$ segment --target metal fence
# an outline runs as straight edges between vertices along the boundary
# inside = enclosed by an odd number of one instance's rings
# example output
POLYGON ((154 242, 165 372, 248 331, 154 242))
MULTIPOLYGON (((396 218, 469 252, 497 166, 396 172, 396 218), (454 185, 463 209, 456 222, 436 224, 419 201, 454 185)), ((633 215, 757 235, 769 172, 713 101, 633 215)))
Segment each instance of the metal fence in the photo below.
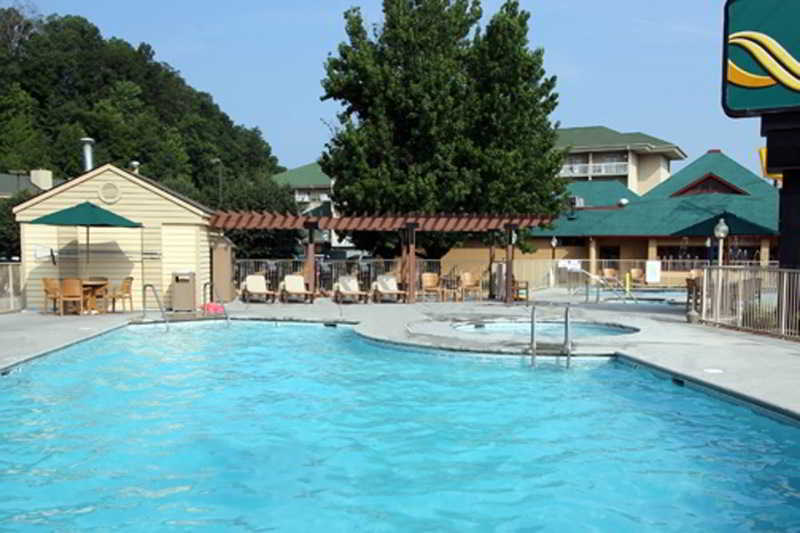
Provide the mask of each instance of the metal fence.
POLYGON ((712 267, 705 269, 702 282, 701 303, 701 317, 704 322, 724 326, 788 337, 800 337, 800 271, 765 267, 729 267, 712 267))
MULTIPOLYGON (((332 293, 339 278, 346 275, 355 277, 358 281, 361 290, 369 291, 380 275, 394 275, 401 284, 405 283, 406 271, 401 259, 329 260, 316 259, 315 264, 315 287, 324 294, 332 293)), ((439 260, 417 259, 416 270, 416 291, 422 291, 423 274, 436 274, 435 283, 443 289, 454 290, 459 287, 462 274, 468 272, 479 282, 483 293, 488 295, 490 282, 488 271, 488 265, 484 262, 463 262, 452 265, 445 265, 439 260)), ((305 262, 300 260, 244 259, 235 261, 234 280, 237 287, 241 288, 248 275, 256 274, 265 276, 268 288, 276 291, 284 277, 289 274, 305 275, 305 262)))
POLYGON ((0 263, 0 312, 16 311, 21 310, 23 306, 23 302, 21 286, 21 270, 20 263, 0 263))

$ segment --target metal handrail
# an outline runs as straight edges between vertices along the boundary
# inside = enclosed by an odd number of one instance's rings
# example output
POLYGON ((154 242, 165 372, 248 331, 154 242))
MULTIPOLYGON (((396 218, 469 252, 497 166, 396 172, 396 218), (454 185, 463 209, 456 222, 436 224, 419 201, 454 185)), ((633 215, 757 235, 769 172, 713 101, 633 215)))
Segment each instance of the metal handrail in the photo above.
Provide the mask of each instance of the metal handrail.
POLYGON ((166 326, 166 330, 169 331, 169 321, 155 286, 152 284, 145 284, 143 287, 143 298, 142 302, 143 306, 143 311, 142 318, 146 318, 146 301, 147 289, 150 288, 155 298, 160 310, 162 318, 164 321, 166 326))
POLYGON ((204 316, 206 313, 206 303, 208 303, 208 300, 206 300, 206 287, 210 287, 209 294, 209 299, 211 299, 213 292, 213 296, 223 308, 223 314, 226 320, 227 327, 230 327, 230 318, 228 314, 224 303, 220 297, 214 284, 214 283, 209 281, 203 284, 203 306, 202 306, 204 316))

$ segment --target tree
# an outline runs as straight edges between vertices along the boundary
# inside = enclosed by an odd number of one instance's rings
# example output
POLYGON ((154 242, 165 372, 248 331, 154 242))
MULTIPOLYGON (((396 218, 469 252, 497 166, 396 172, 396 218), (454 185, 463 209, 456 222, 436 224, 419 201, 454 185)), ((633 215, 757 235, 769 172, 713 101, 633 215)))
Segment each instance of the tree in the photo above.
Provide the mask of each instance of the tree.
MULTIPOLYGON (((224 185, 222 210, 241 211, 265 211, 292 214, 297 214, 297 209, 293 194, 288 187, 279 185, 269 177, 263 176, 253 179, 238 179, 224 185)), ((237 245, 237 257, 246 258, 289 257, 293 255, 299 242, 300 235, 298 231, 231 230, 225 233, 237 245)), ((207 198, 207 205, 216 205, 212 198, 207 198)))
POLYGON ((35 113, 36 103, 31 96, 22 89, 18 83, 13 83, 4 94, 0 95, 0 144, 0 169, 4 168, 8 170, 26 170, 45 167, 48 161, 45 137, 37 126, 35 113))
POLYGON ((18 205, 34 197, 34 193, 22 190, 10 198, 0 199, 0 257, 11 258, 11 257, 20 256, 20 230, 19 225, 16 221, 12 209, 18 205))
MULTIPOLYGON (((478 0, 383 0, 384 24, 369 37, 358 8, 345 11, 347 42, 339 45, 338 55, 327 58, 323 99, 337 100, 344 106, 339 116, 340 124, 319 160, 324 172, 335 179, 333 199, 342 215, 409 213, 558 213, 564 201, 564 184, 556 178, 564 154, 555 149, 555 127, 548 118, 557 104, 554 77, 546 78, 542 64, 543 51, 527 49, 528 14, 519 10, 517 1, 509 0, 492 19, 485 34, 475 28, 481 16, 478 0)), ((465 236, 421 234, 418 242, 430 256, 439 257, 465 236)), ((392 236, 358 233, 352 236, 359 247, 375 250, 397 247, 392 236)))

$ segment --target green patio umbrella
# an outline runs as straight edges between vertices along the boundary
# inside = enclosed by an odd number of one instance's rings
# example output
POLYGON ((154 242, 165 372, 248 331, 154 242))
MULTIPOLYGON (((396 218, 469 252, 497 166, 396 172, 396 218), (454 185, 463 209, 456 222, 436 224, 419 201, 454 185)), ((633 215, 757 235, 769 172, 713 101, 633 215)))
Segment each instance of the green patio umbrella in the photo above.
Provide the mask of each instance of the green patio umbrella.
POLYGON ((61 226, 86 226, 86 258, 89 262, 89 231, 91 227, 113 227, 142 228, 141 224, 132 221, 87 201, 72 207, 63 209, 35 219, 29 223, 61 226))

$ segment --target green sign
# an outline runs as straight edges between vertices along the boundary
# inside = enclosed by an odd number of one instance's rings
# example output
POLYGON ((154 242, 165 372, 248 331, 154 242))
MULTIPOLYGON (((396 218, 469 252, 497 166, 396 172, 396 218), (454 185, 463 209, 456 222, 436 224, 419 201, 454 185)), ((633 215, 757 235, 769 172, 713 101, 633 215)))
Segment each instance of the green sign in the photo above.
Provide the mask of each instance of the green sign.
POLYGON ((800 20, 800 0, 726 0, 725 9, 722 104, 726 114, 733 117, 755 116, 764 114, 790 112, 800 110, 800 20))

